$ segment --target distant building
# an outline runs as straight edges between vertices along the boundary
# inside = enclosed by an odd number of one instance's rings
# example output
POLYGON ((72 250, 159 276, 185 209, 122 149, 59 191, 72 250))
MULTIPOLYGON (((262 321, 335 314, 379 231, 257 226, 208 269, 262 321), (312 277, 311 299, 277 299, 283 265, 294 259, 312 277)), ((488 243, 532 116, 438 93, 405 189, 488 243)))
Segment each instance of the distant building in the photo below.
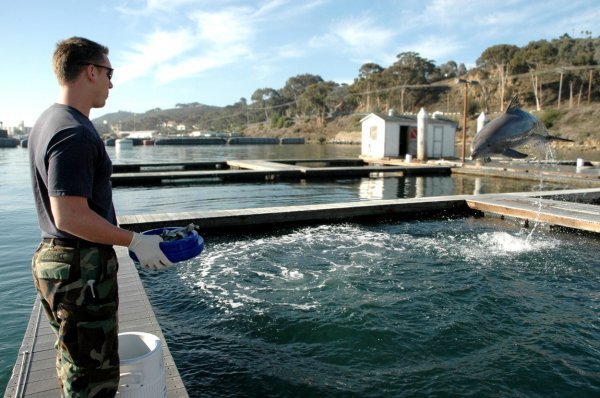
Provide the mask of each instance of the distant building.
MULTIPOLYGON (((361 119, 362 130, 361 139, 361 155, 374 158, 405 158, 408 154, 416 158, 418 154, 418 120, 417 115, 396 115, 391 112, 387 115, 372 113, 361 119)), ((425 116, 425 150, 426 158, 455 157, 455 142, 457 123, 436 117, 432 118, 425 116)))
POLYGON ((125 137, 133 139, 135 138, 142 139, 151 139, 155 138, 158 134, 159 133, 155 130, 140 130, 136 131, 121 131, 119 135, 123 138, 125 137))

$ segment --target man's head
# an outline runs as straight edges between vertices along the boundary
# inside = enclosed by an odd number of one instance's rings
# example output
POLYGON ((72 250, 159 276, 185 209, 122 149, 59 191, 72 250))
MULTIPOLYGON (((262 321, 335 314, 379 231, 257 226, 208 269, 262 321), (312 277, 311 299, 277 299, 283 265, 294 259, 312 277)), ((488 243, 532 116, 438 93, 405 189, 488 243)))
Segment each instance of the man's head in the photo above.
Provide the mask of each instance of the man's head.
POLYGON ((72 37, 58 43, 52 59, 53 68, 61 88, 62 96, 61 102, 76 108, 89 117, 90 108, 100 108, 104 106, 109 95, 109 91, 113 86, 111 81, 113 70, 108 57, 108 48, 90 40, 79 37, 72 37))
MULTIPOLYGON (((79 37, 71 37, 58 43, 52 59, 53 69, 60 85, 64 85, 76 79, 82 70, 91 65, 106 65, 107 56, 109 51, 108 48, 90 40, 79 37)), ((108 66, 105 66, 107 73, 112 73, 112 69, 108 66)))

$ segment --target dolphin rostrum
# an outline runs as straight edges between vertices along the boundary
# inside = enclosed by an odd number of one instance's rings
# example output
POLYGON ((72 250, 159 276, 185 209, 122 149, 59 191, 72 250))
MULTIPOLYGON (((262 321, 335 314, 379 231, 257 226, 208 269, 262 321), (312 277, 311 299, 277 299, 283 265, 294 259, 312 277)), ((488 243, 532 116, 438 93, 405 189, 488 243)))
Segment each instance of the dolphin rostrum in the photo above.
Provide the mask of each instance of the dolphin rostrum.
POLYGON ((552 141, 561 141, 574 142, 571 140, 550 135, 548 131, 542 122, 532 114, 522 110, 518 107, 516 95, 511 100, 506 111, 500 116, 483 127, 475 136, 471 144, 471 159, 485 158, 492 154, 500 154, 507 157, 520 159, 529 156, 512 148, 522 146, 529 143, 546 143, 552 141))

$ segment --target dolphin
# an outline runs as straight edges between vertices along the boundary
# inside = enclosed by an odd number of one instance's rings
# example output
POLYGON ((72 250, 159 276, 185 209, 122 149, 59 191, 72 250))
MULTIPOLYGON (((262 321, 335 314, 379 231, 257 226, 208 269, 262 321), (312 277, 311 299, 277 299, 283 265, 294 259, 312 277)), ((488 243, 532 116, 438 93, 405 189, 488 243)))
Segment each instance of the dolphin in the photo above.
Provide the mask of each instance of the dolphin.
POLYGON ((561 141, 574 142, 571 140, 550 135, 548 131, 542 122, 532 114, 522 110, 518 106, 516 95, 511 100, 507 109, 503 114, 486 125, 476 134, 471 144, 471 159, 485 158, 493 154, 500 154, 507 157, 521 159, 527 157, 528 155, 515 150, 514 148, 530 143, 546 143, 552 141, 561 141))

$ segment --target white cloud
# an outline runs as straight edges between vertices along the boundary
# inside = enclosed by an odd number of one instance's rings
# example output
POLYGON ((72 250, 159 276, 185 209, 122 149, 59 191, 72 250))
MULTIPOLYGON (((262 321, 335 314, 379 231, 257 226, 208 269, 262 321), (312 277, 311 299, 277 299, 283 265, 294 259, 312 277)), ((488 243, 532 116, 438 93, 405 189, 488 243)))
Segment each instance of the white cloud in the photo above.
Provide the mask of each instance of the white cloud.
POLYGON ((309 46, 317 48, 327 48, 338 49, 356 56, 357 55, 376 54, 388 47, 397 34, 393 29, 384 27, 372 18, 368 17, 359 18, 351 17, 334 24, 327 33, 319 36, 314 36, 309 39, 309 46))
POLYGON ((210 4, 210 2, 201 0, 171 0, 167 1, 161 0, 146 0, 144 5, 140 6, 137 4, 130 6, 125 0, 125 4, 116 7, 117 11, 124 15, 133 16, 146 16, 167 13, 177 12, 184 6, 191 4, 200 7, 204 7, 205 4, 210 4))
POLYGON ((199 38, 206 40, 209 44, 216 45, 224 45, 248 41, 253 34, 254 30, 253 22, 250 16, 252 10, 248 8, 229 8, 214 13, 206 12, 196 12, 190 15, 190 19, 196 23, 199 33, 199 38))
POLYGON ((281 58, 285 59, 294 58, 300 58, 306 55, 306 51, 298 45, 288 44, 275 49, 274 54, 281 58))
POLYGON ((317 48, 333 47, 339 43, 339 37, 332 33, 328 33, 318 36, 314 36, 309 39, 308 43, 310 47, 317 48))
POLYGON ((207 70, 212 69, 231 64, 248 55, 249 50, 243 45, 238 45, 220 49, 215 49, 197 56, 190 57, 178 62, 161 65, 158 69, 156 75, 160 83, 164 84, 175 80, 192 76, 207 70))
MULTIPOLYGON (((161 84, 199 74, 207 70, 221 67, 238 61, 242 58, 268 64, 274 59, 301 58, 305 53, 301 45, 297 46, 288 43, 280 44, 273 48, 252 48, 257 34, 269 29, 275 23, 280 23, 288 18, 295 18, 321 4, 326 0, 314 0, 300 3, 288 0, 279 0, 251 3, 236 1, 227 1, 217 4, 204 1, 178 0, 167 2, 156 0, 147 0, 140 13, 154 13, 157 21, 164 21, 166 15, 179 15, 177 22, 179 28, 175 31, 161 30, 145 37, 141 42, 132 46, 132 50, 121 57, 122 65, 119 69, 119 79, 115 81, 120 84, 129 80, 153 74, 161 84)), ((135 15, 135 10, 127 10, 131 13, 135 15)), ((171 20, 172 16, 165 19, 171 20)))
POLYGON ((376 48, 383 48, 387 46, 396 34, 392 29, 382 27, 373 18, 367 17, 365 18, 353 18, 337 23, 333 28, 333 33, 337 36, 354 51, 362 52, 376 48))
POLYGON ((433 60, 437 64, 444 63, 454 56, 453 55, 465 47, 461 40, 451 37, 427 36, 408 46, 406 51, 413 51, 419 53, 422 57, 433 60))
POLYGON ((115 80, 116 84, 120 84, 147 74, 158 65, 171 60, 183 54, 193 48, 194 38, 193 34, 189 30, 181 29, 180 30, 171 32, 161 31, 156 31, 147 36, 143 42, 133 44, 131 51, 119 55, 120 57, 114 65, 117 71, 115 74, 115 80))

